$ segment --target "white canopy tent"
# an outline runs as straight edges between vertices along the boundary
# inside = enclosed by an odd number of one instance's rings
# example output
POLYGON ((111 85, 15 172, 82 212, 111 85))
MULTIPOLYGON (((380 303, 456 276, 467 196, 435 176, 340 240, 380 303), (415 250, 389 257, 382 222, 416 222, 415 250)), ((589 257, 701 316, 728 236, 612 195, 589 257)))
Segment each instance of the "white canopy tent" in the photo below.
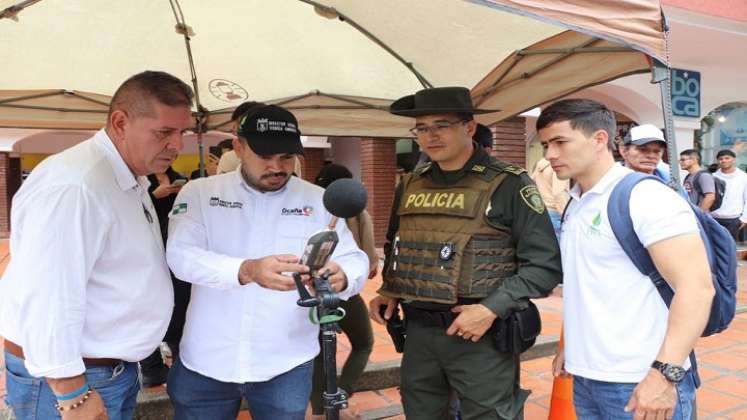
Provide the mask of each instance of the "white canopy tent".
POLYGON ((622 0, 608 3, 591 0, 229 0, 209 2, 197 0, 133 0, 103 3, 93 0, 0 0, 0 56, 5 57, 0 86, 0 127, 23 128, 90 129, 104 126, 108 99, 119 84, 129 76, 146 69, 164 70, 194 84, 199 97, 195 110, 196 132, 225 128, 232 109, 247 99, 282 104, 297 114, 303 135, 329 136, 409 137, 410 120, 387 113, 390 101, 429 86, 468 86, 479 106, 502 110, 479 117, 482 123, 493 123, 584 88, 633 73, 650 72, 654 62, 667 63, 660 0, 622 0))

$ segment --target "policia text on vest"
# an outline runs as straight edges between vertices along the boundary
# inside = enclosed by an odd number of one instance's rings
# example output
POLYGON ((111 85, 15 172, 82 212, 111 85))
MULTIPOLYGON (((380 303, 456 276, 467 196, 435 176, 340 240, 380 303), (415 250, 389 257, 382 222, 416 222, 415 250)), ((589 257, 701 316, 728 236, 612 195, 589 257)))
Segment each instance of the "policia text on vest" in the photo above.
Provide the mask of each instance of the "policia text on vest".
POLYGON ((520 418, 527 392, 519 388, 519 354, 539 329, 539 323, 516 319, 511 315, 528 308, 530 299, 546 296, 562 278, 557 241, 548 215, 534 185, 523 169, 493 159, 477 147, 472 156, 460 170, 443 172, 436 163, 423 165, 404 178, 397 190, 388 232, 381 296, 399 299, 404 314, 406 337, 401 371, 403 403, 408 419, 443 418, 451 389, 459 394, 464 418, 520 418), (476 342, 445 334, 448 328, 460 314, 453 311, 454 306, 484 305, 498 317, 493 326, 476 342), (508 333, 514 341, 507 342, 508 333), (515 327, 510 333, 507 325, 515 327))

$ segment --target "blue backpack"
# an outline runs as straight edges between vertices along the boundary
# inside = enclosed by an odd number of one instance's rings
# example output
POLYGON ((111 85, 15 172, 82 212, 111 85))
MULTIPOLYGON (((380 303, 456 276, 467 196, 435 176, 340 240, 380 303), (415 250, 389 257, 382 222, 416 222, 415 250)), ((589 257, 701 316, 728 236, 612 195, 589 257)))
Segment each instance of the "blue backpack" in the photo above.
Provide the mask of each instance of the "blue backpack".
MULTIPOLYGON (((710 315, 702 336, 710 336, 726 329, 734 317, 736 305, 737 274, 736 245, 730 233, 710 216, 687 200, 696 217, 709 259, 715 293, 712 304, 710 315)), ((675 293, 657 270, 648 252, 635 233, 630 213, 629 201, 633 187, 640 182, 647 179, 663 182, 657 177, 635 172, 627 175, 613 188, 608 204, 608 216, 614 235, 629 258, 641 273, 650 277, 668 308, 675 293)), ((690 352, 690 358, 697 386, 699 382, 694 352, 690 352)))

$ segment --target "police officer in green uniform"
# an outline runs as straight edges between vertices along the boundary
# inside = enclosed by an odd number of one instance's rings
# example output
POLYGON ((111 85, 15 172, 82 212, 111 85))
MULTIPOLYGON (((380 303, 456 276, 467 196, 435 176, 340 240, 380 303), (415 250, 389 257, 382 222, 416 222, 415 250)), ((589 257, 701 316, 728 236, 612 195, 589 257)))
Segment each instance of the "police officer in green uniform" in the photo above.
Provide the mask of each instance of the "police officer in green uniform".
POLYGON ((461 400, 462 419, 523 419, 523 408, 528 392, 519 388, 519 355, 500 352, 491 338, 495 323, 528 306, 528 299, 546 296, 562 278, 558 244, 546 210, 536 188, 523 169, 494 159, 472 141, 476 126, 473 115, 493 111, 475 109, 467 88, 445 87, 426 89, 395 101, 389 110, 394 114, 415 118, 414 134, 421 149, 432 160, 407 175, 397 188, 388 230, 383 284, 378 296, 370 302, 371 316, 376 322, 383 323, 379 310, 385 305, 384 319, 390 319, 398 303, 404 312, 407 332, 401 368, 401 392, 406 417, 410 420, 447 419, 450 389, 455 390, 461 400))

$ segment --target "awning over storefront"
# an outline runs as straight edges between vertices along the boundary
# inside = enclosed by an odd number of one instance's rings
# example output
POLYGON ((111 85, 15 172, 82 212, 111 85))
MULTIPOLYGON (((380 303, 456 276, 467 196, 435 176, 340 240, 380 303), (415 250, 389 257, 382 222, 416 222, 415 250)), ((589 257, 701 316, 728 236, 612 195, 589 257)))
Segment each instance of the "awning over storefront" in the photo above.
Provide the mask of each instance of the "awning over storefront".
POLYGON ((579 89, 629 74, 650 71, 649 55, 665 62, 660 1, 626 0, 605 3, 589 0, 545 1, 458 0, 366 1, 334 0, 226 0, 218 3, 195 0, 169 1, 135 0, 103 3, 93 0, 0 1, 0 54, 4 59, 0 88, 0 127, 92 129, 104 125, 107 99, 121 82, 134 73, 147 69, 165 70, 196 85, 206 128, 223 128, 231 110, 246 99, 284 104, 298 115, 304 135, 407 137, 410 120, 389 115, 386 109, 391 100, 429 86, 469 86, 480 106, 498 108, 503 111, 481 117, 482 122, 493 123, 579 89))

